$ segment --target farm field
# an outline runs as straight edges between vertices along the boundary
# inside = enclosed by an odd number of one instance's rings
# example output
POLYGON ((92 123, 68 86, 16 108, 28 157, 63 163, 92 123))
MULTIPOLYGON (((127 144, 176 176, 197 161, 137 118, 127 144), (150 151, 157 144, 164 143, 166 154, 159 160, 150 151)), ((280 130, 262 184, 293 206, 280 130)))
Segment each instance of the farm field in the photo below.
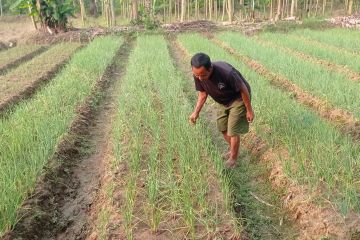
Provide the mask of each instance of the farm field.
POLYGON ((38 54, 42 52, 47 49, 43 46, 37 45, 23 45, 4 51, 0 52, 0 74, 2 75, 12 67, 13 67, 28 59, 30 59, 38 54))
MULTIPOLYGON (((81 239, 317 239, 356 239, 360 234, 360 143, 360 98, 360 82, 353 77, 360 73, 360 63, 356 57, 359 32, 345 30, 329 29, 324 31, 298 30, 288 34, 272 33, 260 33, 250 37, 238 32, 223 31, 204 34, 194 32, 165 35, 140 33, 98 37, 86 46, 70 43, 56 44, 30 60, 21 62, 0 77, 0 104, 40 79, 47 84, 33 86, 31 95, 21 101, 15 101, 0 119, 0 238, 9 239, 28 238, 35 235, 43 239, 71 239, 76 236, 81 239), (214 61, 221 60, 228 62, 238 69, 251 85, 255 119, 248 134, 241 138, 239 164, 235 169, 226 169, 221 156, 226 148, 216 129, 215 117, 216 113, 215 102, 209 99, 196 125, 189 124, 188 119, 196 103, 196 93, 191 75, 190 57, 197 52, 206 52, 214 61), (317 48, 314 44, 323 44, 328 48, 317 48), (333 64, 330 68, 321 60, 333 64), (338 112, 340 116, 328 114, 338 112)), ((17 50, 3 64, 13 62, 38 49, 30 46, 28 50, 17 50)))
POLYGON ((314 31, 306 29, 305 30, 295 31, 293 35, 304 37, 307 39, 314 40, 318 42, 328 44, 326 45, 337 47, 341 49, 346 50, 353 53, 360 54, 360 41, 359 39, 360 35, 358 31, 354 31, 346 29, 331 29, 327 31, 323 32, 314 31))
POLYGON ((0 90, 2 94, 0 98, 0 111, 12 104, 16 101, 20 100, 28 95, 31 95, 38 86, 47 80, 51 79, 52 76, 56 75, 57 71, 68 61, 71 56, 80 46, 79 44, 63 43, 52 47, 46 52, 23 64, 17 68, 0 77, 0 90))
POLYGON ((16 218, 16 210, 29 192, 33 189, 37 178, 47 161, 54 152, 58 140, 66 131, 70 123, 76 114, 76 106, 82 103, 87 95, 89 95, 97 79, 102 73, 111 60, 119 44, 121 39, 115 38, 105 38, 96 40, 86 48, 77 54, 59 75, 29 101, 20 104, 5 118, 0 121, 0 129, 2 137, 0 141, 1 151, 1 187, 0 226, 3 231, 9 227, 9 223, 14 223, 16 218), (108 51, 101 51, 106 47, 108 51))

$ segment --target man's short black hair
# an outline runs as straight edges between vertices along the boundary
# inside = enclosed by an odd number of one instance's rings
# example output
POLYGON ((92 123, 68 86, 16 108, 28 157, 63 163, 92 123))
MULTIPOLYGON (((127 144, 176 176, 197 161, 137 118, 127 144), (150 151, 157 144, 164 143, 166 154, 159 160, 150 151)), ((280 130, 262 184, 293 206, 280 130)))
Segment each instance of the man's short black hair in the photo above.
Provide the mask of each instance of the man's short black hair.
POLYGON ((191 62, 191 66, 196 68, 205 67, 207 69, 208 69, 212 66, 210 58, 207 54, 203 53, 197 53, 192 57, 191 62))

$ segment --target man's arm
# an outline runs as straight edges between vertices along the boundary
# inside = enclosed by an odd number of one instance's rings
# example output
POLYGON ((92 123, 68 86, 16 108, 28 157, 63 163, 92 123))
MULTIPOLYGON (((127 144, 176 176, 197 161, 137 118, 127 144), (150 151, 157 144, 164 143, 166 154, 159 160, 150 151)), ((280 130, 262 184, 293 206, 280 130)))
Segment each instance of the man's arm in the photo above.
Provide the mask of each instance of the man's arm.
POLYGON ((204 91, 199 91, 198 95, 198 99, 193 113, 190 115, 189 120, 190 123, 195 124, 201 110, 203 106, 206 101, 208 94, 204 91))
POLYGON ((250 95, 248 90, 246 86, 243 81, 240 81, 240 90, 241 96, 247 111, 246 117, 247 117, 248 122, 252 122, 254 118, 254 115, 251 103, 250 95))

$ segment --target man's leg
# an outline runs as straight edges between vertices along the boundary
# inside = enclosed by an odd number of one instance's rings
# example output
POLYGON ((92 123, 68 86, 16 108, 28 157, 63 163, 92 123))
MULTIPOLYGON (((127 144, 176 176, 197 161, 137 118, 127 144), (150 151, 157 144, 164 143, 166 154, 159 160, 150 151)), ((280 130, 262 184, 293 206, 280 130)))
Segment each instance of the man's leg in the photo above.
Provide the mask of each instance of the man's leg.
POLYGON ((227 131, 222 131, 223 136, 224 140, 228 143, 229 147, 229 150, 222 155, 222 157, 224 160, 228 160, 230 158, 231 154, 231 137, 227 135, 227 131))
POLYGON ((238 156, 240 141, 240 137, 238 136, 233 136, 231 137, 230 138, 230 152, 231 150, 230 159, 233 160, 235 162, 238 156))
POLYGON ((222 133, 225 141, 229 144, 229 148, 230 148, 231 142, 231 137, 227 135, 227 131, 223 131, 222 133))
POLYGON ((235 101, 231 106, 228 121, 227 135, 230 137, 230 147, 231 153, 229 158, 226 163, 226 167, 231 168, 235 167, 237 158, 238 158, 239 149, 240 141, 240 134, 246 133, 248 130, 249 124, 246 119, 246 110, 244 105, 243 102, 237 101, 235 101))

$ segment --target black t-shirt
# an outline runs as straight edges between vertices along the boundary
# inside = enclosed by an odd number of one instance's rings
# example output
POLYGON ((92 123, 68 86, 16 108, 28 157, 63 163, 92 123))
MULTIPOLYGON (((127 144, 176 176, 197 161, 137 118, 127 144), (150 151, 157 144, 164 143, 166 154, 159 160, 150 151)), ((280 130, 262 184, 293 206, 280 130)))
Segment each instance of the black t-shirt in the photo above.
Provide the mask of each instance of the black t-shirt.
POLYGON ((208 94, 217 102, 224 105, 228 105, 232 103, 235 99, 241 99, 240 86, 241 80, 245 85, 251 95, 251 90, 248 83, 240 73, 231 65, 225 62, 220 61, 212 63, 213 71, 211 75, 208 80, 201 81, 194 76, 195 85, 196 91, 204 91, 208 94))

